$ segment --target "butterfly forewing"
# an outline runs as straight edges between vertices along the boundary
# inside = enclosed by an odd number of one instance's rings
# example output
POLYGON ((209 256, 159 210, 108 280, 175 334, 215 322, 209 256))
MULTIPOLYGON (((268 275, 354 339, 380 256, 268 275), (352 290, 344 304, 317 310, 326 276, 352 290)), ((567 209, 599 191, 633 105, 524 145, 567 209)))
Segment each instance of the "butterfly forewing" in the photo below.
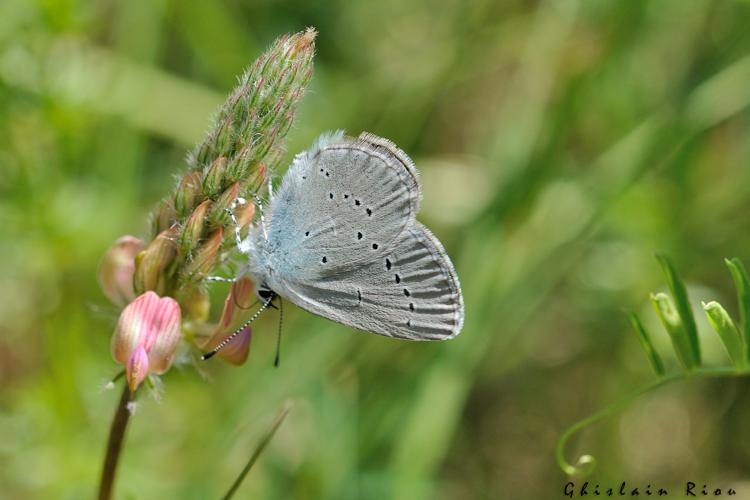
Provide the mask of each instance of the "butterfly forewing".
POLYGON ((285 261, 281 267, 285 273, 298 278, 305 275, 318 276, 334 268, 368 261, 388 249, 414 218, 419 206, 420 191, 413 165, 406 155, 397 148, 389 149, 382 144, 372 142, 369 138, 379 139, 364 133, 359 139, 339 139, 299 156, 285 177, 272 207, 271 229, 268 243, 274 253, 285 261))

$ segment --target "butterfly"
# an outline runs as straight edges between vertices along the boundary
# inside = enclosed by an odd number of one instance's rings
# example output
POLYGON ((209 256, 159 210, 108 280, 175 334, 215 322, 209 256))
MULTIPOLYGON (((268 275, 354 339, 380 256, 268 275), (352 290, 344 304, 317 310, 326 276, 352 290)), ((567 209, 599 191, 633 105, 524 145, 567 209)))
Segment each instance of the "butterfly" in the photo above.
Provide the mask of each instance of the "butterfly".
POLYGON ((391 141, 366 132, 355 138, 345 137, 342 131, 322 135, 308 150, 296 156, 260 221, 240 244, 240 251, 249 258, 244 271, 258 284, 258 294, 266 307, 279 296, 312 313, 353 328, 400 339, 419 340, 446 340, 460 334, 464 320, 464 303, 459 280, 451 260, 439 240, 416 219, 421 199, 419 176, 413 161, 391 141))

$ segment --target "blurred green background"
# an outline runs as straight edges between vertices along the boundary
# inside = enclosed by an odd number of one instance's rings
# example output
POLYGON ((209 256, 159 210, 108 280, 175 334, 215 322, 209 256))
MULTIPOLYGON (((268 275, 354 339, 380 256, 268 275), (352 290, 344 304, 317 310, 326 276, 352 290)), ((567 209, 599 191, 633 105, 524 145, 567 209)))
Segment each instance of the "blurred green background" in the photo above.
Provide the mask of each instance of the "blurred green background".
MULTIPOLYGON (((237 498, 560 499, 565 479, 554 461, 554 442, 569 424, 654 379, 622 310, 640 311, 671 371, 677 363, 648 303, 648 293, 665 287, 653 252, 670 253, 686 280, 693 303, 717 298, 736 314, 731 279, 721 259, 734 255, 750 262, 750 2, 725 0, 359 1, 2 0, 0 9, 0 497, 80 499, 94 495, 117 391, 101 391, 102 383, 118 371, 108 349, 116 313, 95 282, 98 259, 120 234, 147 235, 147 213, 172 187, 187 150, 203 136, 211 115, 235 83, 236 75, 281 33, 318 28, 315 78, 288 139, 289 159, 327 129, 367 130, 392 139, 414 158, 423 175, 425 200, 421 217, 446 245, 462 280, 467 313, 464 331, 456 340, 437 344, 407 343, 359 333, 288 307, 280 368, 272 368, 277 317, 269 313, 258 323, 248 364, 238 369, 219 363, 203 364, 204 378, 191 367, 174 368, 164 377, 165 395, 160 404, 145 396, 131 424, 116 486, 118 498, 217 498, 229 485, 285 399, 297 404, 241 490, 237 498)), ((600 460, 593 482, 651 484, 677 489, 688 480, 737 489, 750 499, 750 383, 743 379, 681 382, 639 399, 621 413, 574 438, 567 456, 590 452, 600 460)), ((707 365, 729 364, 713 333, 698 314, 707 365)), ((216 285, 217 304, 226 289, 216 285)))

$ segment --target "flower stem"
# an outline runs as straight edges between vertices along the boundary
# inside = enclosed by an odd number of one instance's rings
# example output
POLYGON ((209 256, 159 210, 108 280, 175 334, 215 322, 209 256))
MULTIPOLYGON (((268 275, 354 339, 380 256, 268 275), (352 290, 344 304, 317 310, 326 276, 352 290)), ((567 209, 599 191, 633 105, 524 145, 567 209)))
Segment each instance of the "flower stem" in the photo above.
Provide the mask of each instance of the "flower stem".
POLYGON ((110 500, 112 493, 116 470, 128 421, 130 416, 130 412, 128 408, 128 404, 130 400, 130 391, 127 384, 124 384, 124 388, 114 415, 110 430, 106 453, 103 466, 99 489, 98 500, 110 500))
POLYGON ((634 400, 647 393, 666 385, 691 378, 706 377, 740 377, 749 375, 748 370, 738 370, 732 367, 718 367, 716 368, 699 368, 689 372, 683 372, 665 376, 625 397, 603 408, 569 427, 558 440, 555 453, 558 464, 565 474, 572 476, 586 476, 592 473, 596 465, 596 459, 590 455, 581 455, 575 465, 568 462, 565 457, 565 447, 569 439, 581 430, 611 415, 625 407, 634 400))

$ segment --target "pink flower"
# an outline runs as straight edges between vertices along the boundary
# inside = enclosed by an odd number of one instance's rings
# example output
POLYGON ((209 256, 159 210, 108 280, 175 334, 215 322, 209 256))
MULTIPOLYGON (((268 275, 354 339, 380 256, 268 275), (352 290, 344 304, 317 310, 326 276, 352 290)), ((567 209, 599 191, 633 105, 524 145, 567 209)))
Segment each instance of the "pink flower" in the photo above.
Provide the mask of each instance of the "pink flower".
POLYGON ((145 246, 143 240, 130 236, 123 236, 116 241, 107 251, 102 259, 99 269, 99 283, 104 294, 116 305, 122 307, 134 299, 133 278, 136 255, 143 250, 145 246))
POLYGON ((180 330, 181 312, 178 304, 174 299, 167 297, 160 298, 155 292, 148 291, 138 297, 122 311, 112 339, 112 352, 115 360, 126 367, 127 380, 131 391, 135 391, 138 386, 145 378, 148 373, 160 374, 166 372, 171 364, 172 358, 178 346, 181 335, 180 330))

